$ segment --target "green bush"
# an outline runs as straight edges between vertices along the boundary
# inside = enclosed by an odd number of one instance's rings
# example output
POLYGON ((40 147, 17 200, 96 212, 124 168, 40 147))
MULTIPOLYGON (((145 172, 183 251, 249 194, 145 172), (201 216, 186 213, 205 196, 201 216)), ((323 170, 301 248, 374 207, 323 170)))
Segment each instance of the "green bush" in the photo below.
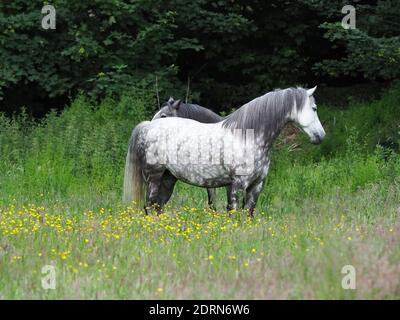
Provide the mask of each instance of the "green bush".
POLYGON ((75 193, 93 188, 97 191, 111 190, 122 183, 121 179, 128 140, 132 129, 139 122, 148 118, 153 112, 151 100, 145 96, 132 96, 125 96, 118 102, 108 99, 98 106, 93 106, 87 98, 79 97, 65 110, 59 115, 53 110, 43 119, 34 123, 23 114, 17 118, 9 119, 2 115, 0 117, 0 141, 1 167, 0 189, 2 195, 23 196, 30 198, 43 194, 62 197, 66 194, 75 193))

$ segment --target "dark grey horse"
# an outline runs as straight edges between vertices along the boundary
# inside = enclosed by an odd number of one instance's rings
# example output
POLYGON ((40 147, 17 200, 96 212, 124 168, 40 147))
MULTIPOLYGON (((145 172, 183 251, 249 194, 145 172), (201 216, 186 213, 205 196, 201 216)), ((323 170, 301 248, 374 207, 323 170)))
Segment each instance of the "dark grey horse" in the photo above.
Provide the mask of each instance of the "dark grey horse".
MULTIPOLYGON (((176 117, 191 119, 204 123, 216 123, 222 121, 223 118, 209 109, 196 104, 190 104, 184 103, 180 100, 174 100, 171 96, 168 101, 162 104, 160 109, 154 116, 152 120, 159 119, 159 118, 176 117)), ((213 188, 207 188, 208 200, 208 204, 210 208, 215 210, 215 198, 216 190, 213 188)))
POLYGON ((288 89, 272 91, 249 102, 217 123, 202 123, 189 119, 174 117, 143 122, 136 126, 132 133, 126 159, 124 182, 124 201, 140 207, 145 199, 147 189, 147 207, 155 207, 159 213, 170 198, 175 184, 178 179, 193 185, 208 188, 227 187, 228 211, 237 209, 239 202, 238 193, 243 192, 244 198, 243 208, 252 216, 269 169, 271 146, 287 123, 292 122, 300 126, 314 144, 320 144, 326 135, 317 114, 317 109, 313 95, 315 89, 289 88, 288 89))
POLYGON ((223 118, 209 109, 208 109, 196 104, 190 104, 184 103, 180 100, 175 100, 171 97, 168 101, 163 104, 158 112, 154 116, 152 120, 160 118, 171 117, 179 117, 183 118, 192 119, 204 123, 213 123, 220 122, 223 118))

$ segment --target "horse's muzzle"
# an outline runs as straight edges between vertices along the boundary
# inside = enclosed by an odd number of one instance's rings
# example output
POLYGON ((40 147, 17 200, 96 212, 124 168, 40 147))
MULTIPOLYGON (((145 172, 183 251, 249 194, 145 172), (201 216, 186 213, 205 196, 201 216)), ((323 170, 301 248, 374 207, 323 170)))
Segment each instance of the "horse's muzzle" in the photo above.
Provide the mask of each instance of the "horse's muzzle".
POLYGON ((313 138, 311 139, 311 143, 316 144, 314 145, 318 145, 318 144, 322 143, 323 140, 325 136, 325 134, 322 135, 318 134, 314 134, 313 138))

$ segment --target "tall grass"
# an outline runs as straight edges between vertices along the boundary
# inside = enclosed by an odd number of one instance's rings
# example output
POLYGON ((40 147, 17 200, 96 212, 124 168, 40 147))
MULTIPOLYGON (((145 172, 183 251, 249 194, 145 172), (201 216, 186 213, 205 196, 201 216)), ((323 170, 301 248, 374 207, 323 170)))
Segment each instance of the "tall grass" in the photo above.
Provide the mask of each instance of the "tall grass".
POLYGON ((150 117, 154 111, 148 99, 142 96, 125 97, 119 102, 108 100, 95 106, 81 96, 60 114, 51 112, 42 120, 32 120, 24 113, 10 119, 0 114, 0 298, 301 298, 400 298, 399 240, 400 160, 399 153, 400 89, 397 85, 380 100, 367 104, 354 104, 345 110, 319 106, 319 114, 327 133, 326 140, 319 146, 312 146, 304 135, 290 128, 279 138, 274 148, 270 173, 258 203, 256 218, 252 221, 239 213, 229 218, 223 212, 227 197, 223 189, 218 190, 218 213, 206 211, 206 190, 179 183, 164 216, 142 216, 121 204, 124 163, 130 133, 135 124, 150 117), (57 290, 47 291, 40 286, 41 267, 46 264, 57 265, 57 290), (347 291, 341 287, 341 267, 348 263, 357 268, 357 291, 347 291))
POLYGON ((29 120, 24 113, 11 119, 0 115, 0 188, 1 200, 17 197, 19 201, 48 200, 56 200, 79 198, 86 201, 93 196, 97 202, 100 199, 111 199, 115 202, 119 196, 122 180, 123 160, 125 156, 130 133, 135 124, 148 118, 152 112, 147 99, 127 96, 116 102, 108 99, 98 106, 93 106, 84 97, 78 97, 61 115, 51 111, 45 118, 35 122, 29 120))
MULTIPOLYGON (((45 201, 72 199, 84 203, 115 204, 121 197, 122 176, 125 156, 130 133, 135 124, 142 120, 149 119, 154 111, 147 98, 136 97, 124 97, 119 103, 108 99, 98 106, 94 106, 83 97, 79 97, 62 113, 51 112, 43 119, 34 122, 24 113, 10 119, 0 114, 0 201, 7 201, 15 197, 22 202, 38 200, 45 201)), ((393 181, 400 173, 398 156, 400 136, 399 120, 395 117, 400 114, 400 88, 394 87, 381 100, 368 104, 355 104, 344 110, 335 110, 321 105, 319 112, 327 132, 326 141, 319 147, 312 146, 304 135, 298 133, 292 142, 301 147, 293 150, 281 143, 275 149, 271 170, 266 187, 259 204, 262 208, 274 203, 324 195, 336 188, 346 192, 351 192, 370 183, 381 181, 393 181)), ((199 192, 196 188, 185 187, 194 190, 189 192, 199 192)))

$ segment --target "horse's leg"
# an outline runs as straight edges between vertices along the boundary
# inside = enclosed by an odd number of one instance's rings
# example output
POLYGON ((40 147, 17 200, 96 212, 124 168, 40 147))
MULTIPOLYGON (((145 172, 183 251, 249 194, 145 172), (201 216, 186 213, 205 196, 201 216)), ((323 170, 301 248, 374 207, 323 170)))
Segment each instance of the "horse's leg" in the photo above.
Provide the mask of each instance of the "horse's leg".
POLYGON ((161 187, 161 182, 164 171, 165 170, 157 172, 153 172, 150 176, 149 174, 148 183, 148 195, 146 212, 147 214, 147 208, 149 208, 154 207, 159 215, 161 212, 161 207, 159 201, 159 195, 161 187))
POLYGON ((172 194, 177 180, 169 171, 165 171, 165 172, 162 178, 159 195, 159 204, 161 208, 162 209, 164 205, 168 202, 172 194))
POLYGON ((208 202, 209 208, 215 211, 216 210, 214 202, 215 200, 216 189, 214 188, 207 188, 208 200, 208 202))
POLYGON ((240 184, 236 182, 233 182, 231 185, 227 186, 227 198, 228 202, 227 209, 228 213, 233 210, 236 210, 238 205, 238 192, 240 189, 240 184))
POLYGON ((250 217, 253 217, 254 213, 254 212, 258 198, 262 190, 263 186, 264 180, 261 180, 261 181, 254 183, 249 187, 246 190, 245 200, 244 207, 245 210, 248 210, 250 217))
POLYGON ((227 212, 229 213, 230 209, 231 211, 232 205, 231 188, 230 184, 229 186, 226 187, 227 195, 227 212))

